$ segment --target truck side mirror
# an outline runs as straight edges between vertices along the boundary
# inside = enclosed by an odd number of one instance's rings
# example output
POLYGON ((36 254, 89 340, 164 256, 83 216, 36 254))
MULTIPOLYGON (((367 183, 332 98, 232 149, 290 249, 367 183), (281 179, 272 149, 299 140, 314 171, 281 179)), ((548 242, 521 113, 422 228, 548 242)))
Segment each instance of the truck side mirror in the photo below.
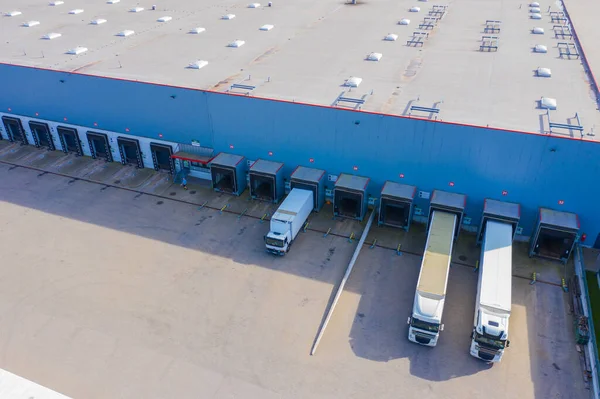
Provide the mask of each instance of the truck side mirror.
POLYGON ((408 325, 410 325, 411 319, 411 317, 408 317, 407 322, 408 325))
POLYGON ((470 338, 473 339, 474 337, 474 332, 471 332, 470 338))
POLYGON ((508 339, 506 342, 506 347, 508 348, 510 346, 510 342, 508 339))
POLYGON ((440 331, 443 331, 444 329, 444 324, 441 324, 440 327, 440 331))

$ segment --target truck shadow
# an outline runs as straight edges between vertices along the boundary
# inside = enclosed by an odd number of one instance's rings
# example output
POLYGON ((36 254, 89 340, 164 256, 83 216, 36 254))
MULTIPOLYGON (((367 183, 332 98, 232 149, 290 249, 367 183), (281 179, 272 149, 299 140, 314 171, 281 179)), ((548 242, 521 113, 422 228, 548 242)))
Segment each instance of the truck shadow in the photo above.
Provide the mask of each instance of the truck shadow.
POLYGON ((396 359, 407 358, 410 364, 410 374, 429 381, 444 381, 481 372, 493 367, 470 356, 469 349, 476 295, 477 275, 471 268, 459 265, 453 265, 451 270, 443 319, 445 326, 437 346, 433 348, 426 347, 410 342, 407 337, 408 333, 407 319, 411 314, 414 295, 422 257, 408 254, 398 256, 395 252, 378 249, 366 250, 370 251, 369 262, 359 259, 348 284, 348 289, 361 294, 359 305, 350 333, 349 342, 355 354, 362 358, 380 362, 387 362, 396 359))

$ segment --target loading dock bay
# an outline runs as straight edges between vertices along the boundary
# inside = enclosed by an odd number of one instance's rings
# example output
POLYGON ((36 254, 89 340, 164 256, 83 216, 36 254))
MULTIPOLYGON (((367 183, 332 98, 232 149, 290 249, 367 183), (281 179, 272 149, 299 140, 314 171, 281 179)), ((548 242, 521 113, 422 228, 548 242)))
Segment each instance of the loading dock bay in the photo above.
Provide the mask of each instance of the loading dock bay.
MULTIPOLYGON (((420 259, 418 247, 399 256, 395 251, 378 247, 363 249, 317 355, 309 358, 308 351, 333 287, 344 270, 355 246, 347 238, 310 231, 301 235, 290 253, 283 259, 272 257, 263 252, 262 236, 269 224, 167 199, 159 205, 156 197, 102 186, 23 168, 11 169, 0 162, 0 217, 6 228, 0 232, 0 245, 5 261, 0 266, 0 301, 8 305, 0 313, 12 323, 0 323, 0 343, 7 349, 0 366, 73 397, 218 397, 237 396, 246 398, 309 397, 397 398, 400 391, 405 398, 507 398, 586 397, 573 337, 566 296, 558 286, 539 283, 531 286, 527 279, 513 278, 513 315, 511 319, 511 346, 501 364, 490 367, 469 356, 468 348, 476 290, 476 275, 468 264, 455 263, 451 271, 444 320, 446 327, 436 348, 431 350, 407 342, 405 319, 410 312, 420 259), (22 237, 26 237, 37 245, 22 247, 22 237), (104 248, 90 257, 89 248, 104 248), (18 189, 27 186, 38 195, 18 189), (53 239, 60 230, 62 240, 53 239), (43 255, 43 266, 36 260, 43 255)), ((527 248, 519 248, 514 268, 523 268, 532 262, 548 272, 563 269, 543 260, 527 258, 527 248)), ((423 241, 424 228, 415 225, 410 228, 413 242, 423 241)), ((329 211, 323 210, 318 217, 331 223, 329 211)), ((456 250, 471 237, 461 233, 456 250)), ((376 231, 382 242, 386 240, 386 228, 376 231)), ((359 223, 348 219, 336 222, 355 226, 359 223)), ((201 195, 219 196, 207 189, 201 195)))

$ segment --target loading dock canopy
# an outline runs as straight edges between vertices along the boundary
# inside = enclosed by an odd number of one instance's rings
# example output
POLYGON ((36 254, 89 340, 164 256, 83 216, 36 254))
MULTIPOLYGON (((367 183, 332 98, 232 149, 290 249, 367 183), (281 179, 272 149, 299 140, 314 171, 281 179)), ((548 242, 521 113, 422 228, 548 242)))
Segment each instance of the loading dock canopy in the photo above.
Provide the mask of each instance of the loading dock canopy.
POLYGON ((308 168, 309 167, 298 166, 291 176, 291 179, 304 181, 312 183, 319 183, 324 176, 326 171, 320 169, 308 168))
POLYGON ((259 159, 253 163, 249 170, 250 192, 251 197, 257 199, 277 203, 284 193, 285 189, 283 178, 283 163, 259 159))
POLYGON ((545 208, 540 208, 538 223, 532 237, 530 252, 530 256, 537 256, 560 261, 566 263, 569 259, 577 238, 580 226, 578 216, 572 213, 557 211, 545 208))
POLYGON ((298 166, 291 175, 290 184, 290 189, 298 188, 313 191, 313 202, 314 200, 313 210, 318 212, 324 204, 325 198, 325 181, 324 177, 326 172, 322 169, 318 169, 301 166, 298 166))
POLYGON ((464 211, 466 204, 466 195, 442 191, 438 190, 434 190, 430 201, 429 220, 429 224, 431 221, 431 217, 434 210, 438 210, 453 213, 457 216, 457 221, 455 227, 455 239, 457 239, 462 225, 464 211))
POLYGON ((218 192, 224 192, 239 195, 246 189, 246 180, 247 164, 244 160, 244 156, 224 153, 219 153, 211 162, 211 176, 213 189, 218 192))
POLYGON ((365 177, 345 174, 341 174, 336 181, 334 188, 334 215, 339 216, 362 220, 365 214, 367 202, 366 196, 366 192, 370 179, 365 177))
POLYGON ((385 196, 390 198, 399 199, 403 199, 411 202, 414 198, 416 191, 416 187, 414 186, 402 184, 390 181, 386 181, 382 190, 381 195, 383 197, 385 196))
POLYGON ((235 168, 238 164, 244 160, 243 156, 225 153, 220 153, 210 161, 212 165, 235 168))
POLYGON ((563 212, 545 208, 540 208, 540 224, 546 227, 554 227, 561 230, 568 231, 575 233, 579 231, 580 227, 578 217, 577 215, 573 213, 563 212))
POLYGON ((483 239, 483 235, 485 231, 486 223, 489 220, 495 220, 511 224, 513 228, 513 240, 520 220, 520 204, 507 202, 491 199, 484 199, 484 208, 477 238, 477 242, 481 243, 483 239))
POLYGON ((272 175, 276 175, 279 171, 284 165, 283 163, 260 159, 255 161, 250 168, 250 172, 257 173, 272 175))
POLYGON ((382 190, 379 205, 379 225, 384 225, 402 228, 408 231, 410 220, 412 213, 413 200, 416 192, 416 186, 401 184, 387 180, 382 190))
POLYGON ((438 190, 434 190, 431 198, 430 205, 431 207, 442 210, 446 210, 456 212, 463 212, 466 205, 466 195, 442 191, 438 190))
POLYGON ((171 155, 172 159, 177 159, 184 160, 192 162, 196 162, 201 164, 206 165, 211 162, 212 158, 212 157, 183 151, 179 151, 171 155))

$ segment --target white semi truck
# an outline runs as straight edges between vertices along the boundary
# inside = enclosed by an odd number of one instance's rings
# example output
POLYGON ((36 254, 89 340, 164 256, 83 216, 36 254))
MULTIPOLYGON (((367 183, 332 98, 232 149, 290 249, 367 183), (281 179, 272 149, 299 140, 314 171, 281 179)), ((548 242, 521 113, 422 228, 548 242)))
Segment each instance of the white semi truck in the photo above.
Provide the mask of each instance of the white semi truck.
POLYGON ((470 352, 473 356, 488 362, 499 362, 503 356, 505 348, 509 347, 508 334, 509 320, 511 309, 512 259, 512 248, 513 228, 511 224, 488 220, 485 229, 479 271, 478 287, 470 352))
POLYGON ((440 333, 443 329, 442 316, 446 294, 447 283, 448 279, 457 218, 456 214, 435 210, 432 214, 427 240, 416 289, 412 315, 408 320, 409 328, 408 337, 410 341, 431 347, 436 346, 440 333))
POLYGON ((313 191, 294 188, 272 216, 270 223, 270 231, 265 237, 266 249, 270 252, 279 255, 284 255, 288 252, 291 245, 310 214, 314 206, 313 197, 313 191))

